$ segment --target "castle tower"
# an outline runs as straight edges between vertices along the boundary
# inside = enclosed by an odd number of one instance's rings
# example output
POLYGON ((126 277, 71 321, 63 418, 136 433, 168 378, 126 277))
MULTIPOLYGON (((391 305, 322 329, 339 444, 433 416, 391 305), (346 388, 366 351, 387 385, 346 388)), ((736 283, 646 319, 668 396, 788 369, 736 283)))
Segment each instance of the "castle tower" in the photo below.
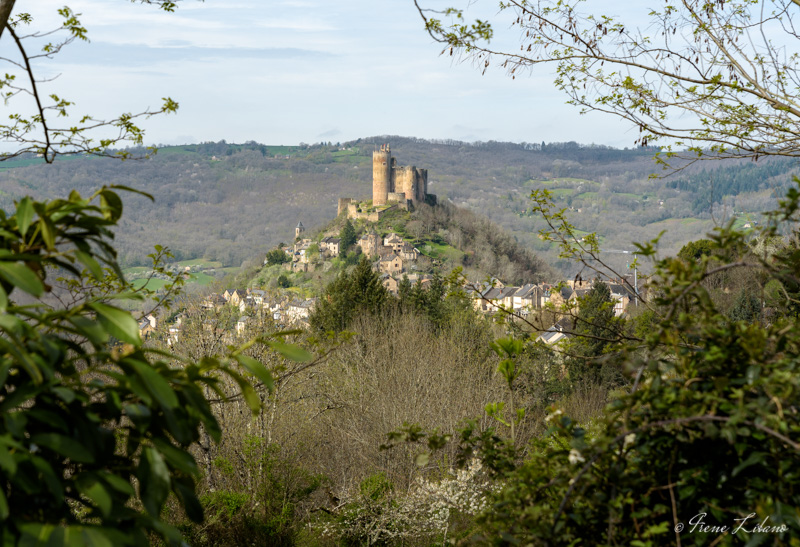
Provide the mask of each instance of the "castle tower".
POLYGON ((386 205, 388 193, 392 191, 391 185, 392 167, 392 160, 390 150, 388 145, 382 145, 380 151, 373 151, 373 206, 386 205))
POLYGON ((427 183, 428 173, 427 169, 421 169, 416 169, 418 182, 417 189, 417 194, 415 198, 417 201, 424 202, 427 194, 427 183))
POLYGON ((302 222, 298 222, 298 224, 295 230, 296 236, 296 238, 300 237, 301 234, 305 231, 305 227, 303 226, 302 222))

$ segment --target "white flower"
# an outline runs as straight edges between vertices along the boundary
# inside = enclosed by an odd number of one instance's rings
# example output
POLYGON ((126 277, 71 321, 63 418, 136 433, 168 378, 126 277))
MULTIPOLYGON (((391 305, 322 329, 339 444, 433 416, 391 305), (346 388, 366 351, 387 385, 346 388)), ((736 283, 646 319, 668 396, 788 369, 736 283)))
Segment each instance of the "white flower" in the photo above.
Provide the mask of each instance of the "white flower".
POLYGON ((556 409, 555 411, 545 417, 545 422, 550 422, 550 421, 558 416, 563 414, 563 411, 560 409, 556 409))
POLYGON ((577 449, 572 449, 569 454, 569 462, 574 465, 585 461, 585 459, 577 449))
POLYGON ((624 439, 624 443, 623 448, 627 448, 627 447, 635 442, 636 434, 634 433, 629 433, 631 434, 626 435, 624 439))

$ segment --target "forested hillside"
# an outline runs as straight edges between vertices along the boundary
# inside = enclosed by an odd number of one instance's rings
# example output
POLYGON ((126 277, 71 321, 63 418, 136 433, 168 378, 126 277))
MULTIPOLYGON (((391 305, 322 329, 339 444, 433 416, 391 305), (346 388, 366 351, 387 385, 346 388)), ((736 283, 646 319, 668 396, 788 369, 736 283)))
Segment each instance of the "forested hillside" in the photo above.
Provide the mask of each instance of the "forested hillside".
POLYGON ((0 171, 0 207, 10 211, 14 200, 28 194, 40 199, 58 196, 71 187, 85 194, 104 184, 123 184, 154 195, 154 203, 136 194, 125 197, 125 213, 117 237, 124 266, 147 265, 147 256, 156 242, 171 248, 179 260, 201 258, 231 266, 257 260, 278 243, 292 239, 294 226, 300 221, 313 230, 335 218, 337 197, 367 197, 371 191, 371 153, 377 144, 389 142, 400 163, 429 169, 429 191, 439 196, 440 202, 451 202, 489 217, 549 262, 569 272, 570 264, 559 262, 554 247, 536 237, 543 221, 528 212, 530 190, 543 187, 549 189, 580 231, 599 233, 603 249, 629 249, 631 242, 651 238, 666 229, 662 250, 674 253, 686 242, 700 237, 717 223, 737 213, 741 225, 775 202, 775 189, 784 187, 796 167, 792 159, 728 164, 721 169, 716 162, 697 163, 667 178, 650 178, 651 173, 666 175, 653 161, 654 149, 622 150, 571 143, 466 143, 383 136, 345 143, 292 146, 233 145, 223 142, 162 148, 154 158, 123 162, 94 158, 68 158, 47 166, 34 157, 5 163, 0 171))

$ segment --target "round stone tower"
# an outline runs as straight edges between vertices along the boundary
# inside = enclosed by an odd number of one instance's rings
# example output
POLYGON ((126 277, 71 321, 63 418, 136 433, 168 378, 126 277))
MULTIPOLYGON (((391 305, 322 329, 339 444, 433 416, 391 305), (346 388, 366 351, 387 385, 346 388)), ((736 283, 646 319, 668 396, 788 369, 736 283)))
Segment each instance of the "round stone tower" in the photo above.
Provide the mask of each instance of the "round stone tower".
POLYGON ((391 154, 388 145, 382 145, 380 151, 373 151, 373 206, 386 205, 388 193, 391 191, 391 154))

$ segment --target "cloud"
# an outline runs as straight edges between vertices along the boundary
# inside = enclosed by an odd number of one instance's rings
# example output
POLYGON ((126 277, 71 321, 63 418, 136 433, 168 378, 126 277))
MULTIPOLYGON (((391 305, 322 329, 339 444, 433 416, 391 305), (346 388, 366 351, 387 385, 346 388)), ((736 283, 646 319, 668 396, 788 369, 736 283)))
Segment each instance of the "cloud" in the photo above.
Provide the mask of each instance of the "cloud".
POLYGON ((333 128, 333 129, 328 130, 318 134, 317 137, 324 138, 337 136, 342 134, 341 130, 337 128, 333 128))
POLYGON ((229 48, 186 46, 180 39, 153 47, 139 44, 124 45, 96 42, 87 47, 74 47, 65 49, 58 60, 62 63, 81 65, 96 65, 134 68, 147 66, 152 67, 161 63, 195 61, 207 61, 223 59, 247 59, 280 60, 306 58, 324 58, 334 56, 329 52, 298 48, 280 48, 276 47, 256 48, 233 47, 229 48))

